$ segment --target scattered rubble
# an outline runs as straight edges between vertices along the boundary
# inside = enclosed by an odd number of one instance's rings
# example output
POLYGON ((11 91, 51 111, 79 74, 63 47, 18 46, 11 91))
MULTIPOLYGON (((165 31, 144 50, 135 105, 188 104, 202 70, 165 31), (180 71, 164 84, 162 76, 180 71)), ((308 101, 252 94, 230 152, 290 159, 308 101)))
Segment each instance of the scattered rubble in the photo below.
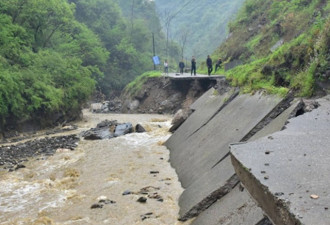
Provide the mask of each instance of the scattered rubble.
POLYGON ((67 135, 69 136, 48 137, 40 139, 29 141, 15 145, 5 146, 0 147, 0 165, 4 169, 9 169, 7 170, 12 171, 26 167, 22 164, 27 161, 29 157, 34 157, 43 156, 47 157, 55 154, 58 149, 65 149, 74 150, 78 145, 79 138, 75 135, 67 135))

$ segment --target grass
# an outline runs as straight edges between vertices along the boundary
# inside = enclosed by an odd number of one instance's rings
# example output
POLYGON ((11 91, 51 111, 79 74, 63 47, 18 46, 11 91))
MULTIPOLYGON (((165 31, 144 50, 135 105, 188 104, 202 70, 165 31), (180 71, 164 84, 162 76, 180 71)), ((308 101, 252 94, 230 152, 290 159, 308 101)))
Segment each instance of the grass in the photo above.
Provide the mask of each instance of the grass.
POLYGON ((253 50, 256 45, 258 45, 262 37, 262 34, 259 34, 257 35, 252 39, 248 42, 246 43, 246 47, 251 50, 253 50))
POLYGON ((262 67, 266 64, 269 59, 270 58, 266 57, 252 62, 251 63, 238 66, 227 72, 226 75, 227 79, 230 80, 233 86, 237 86, 241 88, 241 92, 246 93, 252 93, 259 90, 264 90, 268 93, 277 95, 284 96, 288 93, 288 88, 282 87, 276 87, 274 84, 274 80, 275 80, 273 75, 265 75, 261 73, 262 67))
POLYGON ((315 62, 311 64, 311 66, 305 71, 303 71, 299 73, 295 76, 293 76, 292 81, 292 87, 300 90, 298 93, 299 96, 308 96, 308 97, 312 96, 315 87, 314 86, 315 81, 314 77, 313 73, 314 74, 317 67, 317 63, 315 62))
POLYGON ((263 90, 271 94, 285 95, 289 90, 293 90, 296 95, 301 96, 312 96, 314 92, 316 81, 329 79, 324 75, 329 67, 330 17, 330 2, 322 0, 294 0, 290 1, 252 0, 246 0, 245 5, 237 16, 235 21, 231 22, 229 29, 232 35, 213 53, 212 58, 216 58, 220 57, 226 61, 231 61, 234 59, 239 59, 245 63, 228 71, 217 71, 217 73, 224 73, 233 86, 238 86, 245 93, 263 90), (280 39, 284 40, 284 44, 271 53, 270 48, 280 39), (269 70, 263 70, 265 68, 269 70))
POLYGON ((144 83, 150 78, 157 77, 161 77, 162 75, 163 74, 159 71, 148 71, 150 72, 146 72, 139 76, 134 80, 128 84, 125 88, 125 92, 130 94, 131 96, 136 94, 139 90, 140 91, 144 83))

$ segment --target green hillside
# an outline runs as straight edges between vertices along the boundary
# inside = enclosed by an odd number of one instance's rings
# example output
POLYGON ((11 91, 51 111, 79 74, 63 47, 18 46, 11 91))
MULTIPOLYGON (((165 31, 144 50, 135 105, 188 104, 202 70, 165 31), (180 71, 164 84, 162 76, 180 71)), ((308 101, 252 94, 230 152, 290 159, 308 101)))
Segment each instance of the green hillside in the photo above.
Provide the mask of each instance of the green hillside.
POLYGON ((226 37, 228 33, 227 30, 227 25, 230 20, 234 18, 237 11, 245 0, 202 0, 204 1, 196 0, 183 0, 179 1, 173 0, 155 0, 157 9, 164 32, 166 33, 165 25, 166 19, 173 16, 169 29, 169 38, 174 40, 181 46, 183 38, 187 33, 187 38, 184 53, 184 57, 190 59, 192 55, 193 55, 200 59, 204 59, 207 55, 212 53, 222 42, 226 37))
POLYGON ((328 0, 298 0, 284 1, 262 0, 247 0, 238 15, 235 21, 231 22, 229 27, 230 35, 228 39, 216 50, 212 57, 215 58, 222 57, 224 61, 228 62, 236 60, 241 60, 244 64, 227 72, 227 76, 231 81, 233 85, 240 86, 244 92, 250 92, 256 90, 263 89, 271 93, 279 93, 284 94, 291 90, 297 95, 304 96, 310 96, 324 92, 321 87, 328 87, 330 76, 330 16, 329 18, 330 4, 328 0))
MULTIPOLYGON (((116 0, 1 0, 0 6, 0 132, 7 128, 15 128, 17 124, 29 121, 33 121, 41 126, 55 124, 73 119, 79 115, 83 105, 96 90, 100 91, 109 96, 114 93, 119 92, 133 79, 144 72, 153 69, 152 58, 152 31, 157 36, 160 43, 164 46, 164 36, 161 32, 160 26, 155 19, 155 29, 151 31, 151 25, 146 23, 138 13, 133 24, 130 19, 121 9, 116 0)), ((136 1, 136 6, 144 4, 143 15, 155 15, 155 9, 152 2, 136 1)))
POLYGON ((135 27, 135 25, 141 23, 148 27, 149 32, 147 35, 147 39, 150 39, 148 51, 153 54, 153 46, 151 42, 152 34, 154 38, 154 45, 155 55, 159 56, 161 64, 156 68, 162 70, 162 63, 167 59, 169 63, 170 70, 177 70, 177 63, 180 58, 180 48, 178 44, 173 40, 169 40, 167 46, 166 41, 166 36, 163 32, 161 22, 159 16, 156 11, 156 6, 154 1, 138 0, 116 0, 122 11, 125 18, 128 20, 131 27, 135 27))
MULTIPOLYGON (((189 58, 194 55, 204 60, 206 55, 211 53, 214 60, 220 56, 226 63, 238 60, 244 64, 226 72, 233 85, 240 86, 245 93, 263 89, 270 93, 286 94, 291 89, 296 95, 309 96, 321 93, 329 86, 330 68, 330 21, 329 17, 330 3, 326 0, 231 0, 207 0, 203 1, 191 0, 176 1, 162 0, 149 1, 143 0, 1 0, 0 8, 0 132, 6 127, 10 128, 25 121, 34 121, 43 125, 59 123, 76 117, 84 104, 97 89, 109 97, 119 92, 130 82, 143 73, 153 69, 152 59, 152 34, 154 34, 156 54, 160 56, 162 61, 167 58, 174 70, 183 50, 183 56, 189 58), (183 49, 183 33, 187 39, 183 49), (171 20, 165 30, 166 18, 171 20), (226 24, 233 18, 227 29, 226 24), (240 8, 238 15, 233 15, 240 8)), ((203 70, 203 64, 198 69, 203 70)))

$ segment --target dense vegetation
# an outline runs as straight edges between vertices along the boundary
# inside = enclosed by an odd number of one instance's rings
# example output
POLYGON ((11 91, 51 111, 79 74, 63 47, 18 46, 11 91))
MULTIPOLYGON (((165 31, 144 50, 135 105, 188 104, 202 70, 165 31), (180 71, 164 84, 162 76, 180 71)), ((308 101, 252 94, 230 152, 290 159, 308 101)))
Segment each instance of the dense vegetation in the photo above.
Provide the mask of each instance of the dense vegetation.
MULTIPOLYGON (((71 118, 79 113, 82 105, 92 94, 96 88, 107 94, 120 90, 136 76, 153 68, 151 58, 152 54, 151 25, 146 24, 144 19, 132 21, 124 16, 116 0, 1 0, 0 6, 0 128, 19 122, 34 120, 42 124, 53 123, 71 118)), ((150 4, 146 14, 155 15, 153 2, 135 0, 136 6, 150 4)), ((154 30, 160 42, 162 37, 159 23, 154 19, 154 30)))
POLYGON ((241 86, 243 91, 250 92, 255 90, 264 89, 271 93, 276 93, 285 94, 290 90, 301 96, 310 96, 314 94, 318 85, 330 81, 330 16, 329 18, 330 4, 328 0, 299 0, 283 1, 261 0, 247 0, 238 15, 236 20, 230 23, 230 36, 216 51, 213 55, 214 59, 221 57, 226 61, 242 60, 243 64, 227 72, 227 74, 233 85, 241 86))
POLYGON ((74 21, 74 5, 70 5, 64 0, 31 0, 27 1, 15 0, 5 0, 0 2, 0 123, 1 127, 9 123, 9 118, 13 121, 20 121, 34 118, 46 122, 49 116, 59 114, 64 115, 73 114, 79 110, 82 103, 91 95, 95 83, 91 76, 97 76, 101 74, 97 67, 96 62, 105 65, 108 55, 96 36, 84 26, 74 21), (92 64, 91 59, 95 60, 92 64))
POLYGON ((152 70, 153 66, 151 58, 153 54, 152 49, 152 35, 151 28, 155 29, 156 36, 160 38, 161 32, 159 23, 155 17, 154 4, 141 0, 134 0, 134 8, 128 7, 132 1, 127 1, 125 8, 125 1, 113 0, 70 0, 70 2, 74 2, 76 6, 76 18, 97 34, 104 46, 110 54, 106 67, 101 70, 105 75, 98 83, 103 93, 107 94, 114 91, 121 91, 123 87, 137 76, 148 70, 152 70), (123 15, 119 6, 122 6, 125 10, 123 15), (145 22, 152 18, 153 23, 145 22), (114 4, 118 1, 121 5, 114 4))
MULTIPOLYGON (((158 70, 163 70, 163 63, 166 58, 169 63, 169 67, 171 71, 176 70, 179 57, 180 48, 178 44, 173 40, 169 40, 167 45, 166 42, 166 36, 163 32, 161 23, 158 15, 156 9, 155 1, 145 0, 116 0, 121 8, 124 16, 129 20, 130 27, 134 27, 138 24, 143 24, 147 26, 149 33, 146 34, 146 38, 149 40, 148 49, 149 53, 153 53, 155 49, 155 53, 160 59, 160 65, 155 68, 158 70), (154 48, 153 50, 153 45, 151 42, 152 34, 154 37, 154 48)), ((150 71, 150 63, 148 68, 150 71)))

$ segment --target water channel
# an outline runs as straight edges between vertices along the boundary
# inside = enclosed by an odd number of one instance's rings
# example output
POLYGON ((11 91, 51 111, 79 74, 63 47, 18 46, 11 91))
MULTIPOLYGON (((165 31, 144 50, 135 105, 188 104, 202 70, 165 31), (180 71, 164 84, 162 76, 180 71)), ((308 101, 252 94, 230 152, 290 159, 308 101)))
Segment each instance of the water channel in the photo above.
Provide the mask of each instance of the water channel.
POLYGON ((79 129, 73 132, 78 133, 93 127, 98 123, 106 119, 111 120, 116 120, 120 123, 130 122, 134 125, 139 123, 146 128, 147 133, 134 133, 107 140, 97 140, 93 141, 81 140, 78 146, 74 151, 59 149, 55 155, 44 159, 32 159, 25 163, 26 167, 13 172, 0 172, 0 225, 7 225, 39 225, 43 224, 52 225, 90 225, 107 224, 124 225, 145 224, 155 225, 160 224, 179 225, 186 225, 190 222, 181 223, 177 219, 179 210, 178 199, 183 190, 175 172, 168 162, 169 156, 169 151, 163 144, 170 135, 168 129, 170 125, 171 117, 166 115, 100 114, 93 114, 85 109, 83 120, 77 123, 79 129), (98 204, 101 199, 102 208, 91 208, 93 204, 98 204), (148 200, 144 203, 136 201, 142 196, 148 200))

